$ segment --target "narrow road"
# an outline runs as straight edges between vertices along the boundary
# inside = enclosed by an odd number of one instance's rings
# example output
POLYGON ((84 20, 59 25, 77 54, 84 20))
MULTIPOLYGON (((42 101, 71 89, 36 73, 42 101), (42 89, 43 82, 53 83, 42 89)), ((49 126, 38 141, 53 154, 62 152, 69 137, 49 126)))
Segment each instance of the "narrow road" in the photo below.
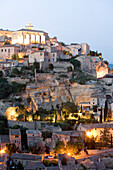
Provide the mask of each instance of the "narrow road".
POLYGON ((76 159, 81 159, 90 157, 103 154, 109 153, 109 155, 111 151, 113 155, 113 148, 110 148, 110 149, 96 150, 86 150, 88 151, 88 155, 83 151, 81 151, 79 155, 75 156, 76 159))

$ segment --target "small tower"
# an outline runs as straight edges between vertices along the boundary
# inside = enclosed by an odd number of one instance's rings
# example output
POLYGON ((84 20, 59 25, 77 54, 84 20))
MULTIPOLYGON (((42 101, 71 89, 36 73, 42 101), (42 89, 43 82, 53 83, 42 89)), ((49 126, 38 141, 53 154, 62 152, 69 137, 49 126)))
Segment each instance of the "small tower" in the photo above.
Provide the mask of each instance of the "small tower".
POLYGON ((29 23, 28 21, 27 26, 25 26, 25 29, 33 30, 34 29, 30 22, 29 23))

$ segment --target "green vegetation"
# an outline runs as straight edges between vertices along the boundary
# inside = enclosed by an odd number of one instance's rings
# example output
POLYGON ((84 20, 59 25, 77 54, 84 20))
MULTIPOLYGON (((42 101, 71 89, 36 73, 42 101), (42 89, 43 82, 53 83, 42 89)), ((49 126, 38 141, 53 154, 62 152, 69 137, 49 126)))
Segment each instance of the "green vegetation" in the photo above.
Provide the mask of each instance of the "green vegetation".
POLYGON ((4 45, 9 45, 10 43, 10 41, 8 40, 6 41, 5 41, 4 45))
POLYGON ((54 160, 43 160, 43 164, 47 167, 54 166, 58 166, 58 161, 54 160))
POLYGON ((7 79, 3 78, 0 78, 0 99, 6 99, 12 92, 12 86, 8 83, 7 79))
POLYGON ((42 134, 43 140, 47 140, 45 139, 50 138, 52 137, 52 132, 48 131, 42 131, 42 134))
POLYGON ((109 130, 105 125, 105 127, 103 131, 101 129, 100 134, 100 142, 102 147, 108 147, 110 143, 111 135, 109 130))
POLYGON ((54 68, 53 64, 49 64, 49 69, 51 72, 54 68))
POLYGON ((83 72, 79 72, 73 77, 75 78, 70 79, 71 84, 72 83, 76 82, 82 85, 84 85, 87 81, 94 80, 96 81, 97 79, 94 77, 87 74, 84 74, 83 72))
POLYGON ((104 114, 104 121, 106 121, 108 114, 108 103, 106 99, 105 103, 104 114))
POLYGON ((15 54, 14 53, 11 57, 11 59, 15 60, 19 60, 19 56, 15 54))
POLYGON ((98 51, 91 51, 90 49, 90 54, 88 55, 93 56, 102 56, 102 53, 98 53, 98 51))
POLYGON ((14 82, 13 81, 11 85, 12 87, 13 93, 19 93, 23 91, 25 91, 26 85, 27 84, 22 84, 14 82))
POLYGON ((70 153, 70 156, 73 156, 77 154, 82 150, 83 146, 82 141, 81 143, 81 139, 82 138, 78 137, 77 136, 76 141, 71 141, 69 142, 65 145, 63 141, 58 140, 56 143, 56 145, 54 149, 55 154, 59 154, 66 153, 66 154, 70 153))
POLYGON ((56 143, 54 150, 55 154, 57 153, 58 154, 62 154, 62 152, 64 149, 65 145, 63 141, 58 140, 56 143))
POLYGON ((64 74, 62 74, 58 76, 61 77, 68 78, 68 75, 64 74))
POLYGON ((6 153, 10 155, 8 156, 10 156, 14 153, 18 152, 19 154, 21 152, 19 148, 15 146, 17 145, 14 144, 6 144, 6 153))
POLYGON ((0 78, 0 99, 4 99, 8 98, 10 94, 14 94, 15 93, 16 94, 20 92, 25 90, 26 86, 25 84, 15 83, 17 82, 12 82, 12 84, 10 85, 7 80, 8 79, 3 78, 0 78))
POLYGON ((85 136, 85 146, 87 146, 87 149, 95 149, 96 147, 96 137, 95 139, 93 135, 89 137, 87 136, 85 136))
POLYGON ((0 135, 8 135, 9 134, 9 130, 7 121, 6 117, 5 117, 1 115, 0 116, 0 135))
POLYGON ((0 71, 0 78, 3 77, 3 73, 4 72, 0 71))

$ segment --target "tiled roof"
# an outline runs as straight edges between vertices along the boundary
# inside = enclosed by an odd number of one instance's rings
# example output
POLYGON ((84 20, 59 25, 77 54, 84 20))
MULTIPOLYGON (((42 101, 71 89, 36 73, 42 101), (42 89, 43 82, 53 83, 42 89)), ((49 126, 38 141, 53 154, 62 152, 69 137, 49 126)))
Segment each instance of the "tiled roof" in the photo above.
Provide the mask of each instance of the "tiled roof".
POLYGON ((10 129, 9 132, 10 135, 21 135, 20 129, 10 129))
POLYGON ((44 170, 45 167, 43 163, 41 162, 30 162, 29 164, 28 162, 27 168, 26 166, 25 170, 37 170, 39 168, 43 168, 44 170))
POLYGON ((26 133, 29 134, 37 134, 41 132, 38 130, 26 130, 26 133))
POLYGON ((110 124, 106 123, 104 124, 100 123, 96 123, 98 124, 85 124, 80 126, 86 129, 86 130, 90 129, 99 128, 105 128, 105 127, 109 128, 113 128, 113 123, 108 123, 110 124))
POLYGON ((9 143, 10 142, 9 139, 9 135, 0 135, 0 144, 3 143, 9 143))
POLYGON ((46 33, 46 32, 39 30, 35 30, 25 29, 21 29, 17 31, 22 31, 35 32, 46 33))
POLYGON ((11 157, 12 159, 16 159, 27 160, 39 160, 40 159, 41 161, 42 157, 43 156, 34 155, 30 154, 26 154, 14 153, 11 157))

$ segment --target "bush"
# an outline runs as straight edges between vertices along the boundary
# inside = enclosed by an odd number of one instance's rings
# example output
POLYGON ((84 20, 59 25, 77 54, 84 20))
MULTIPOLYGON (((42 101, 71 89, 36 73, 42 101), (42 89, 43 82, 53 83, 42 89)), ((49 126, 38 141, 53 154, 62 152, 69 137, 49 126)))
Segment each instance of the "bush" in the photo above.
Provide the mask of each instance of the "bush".
POLYGON ((46 167, 51 166, 58 166, 58 161, 54 160, 49 161, 51 160, 44 160, 43 163, 46 167))

